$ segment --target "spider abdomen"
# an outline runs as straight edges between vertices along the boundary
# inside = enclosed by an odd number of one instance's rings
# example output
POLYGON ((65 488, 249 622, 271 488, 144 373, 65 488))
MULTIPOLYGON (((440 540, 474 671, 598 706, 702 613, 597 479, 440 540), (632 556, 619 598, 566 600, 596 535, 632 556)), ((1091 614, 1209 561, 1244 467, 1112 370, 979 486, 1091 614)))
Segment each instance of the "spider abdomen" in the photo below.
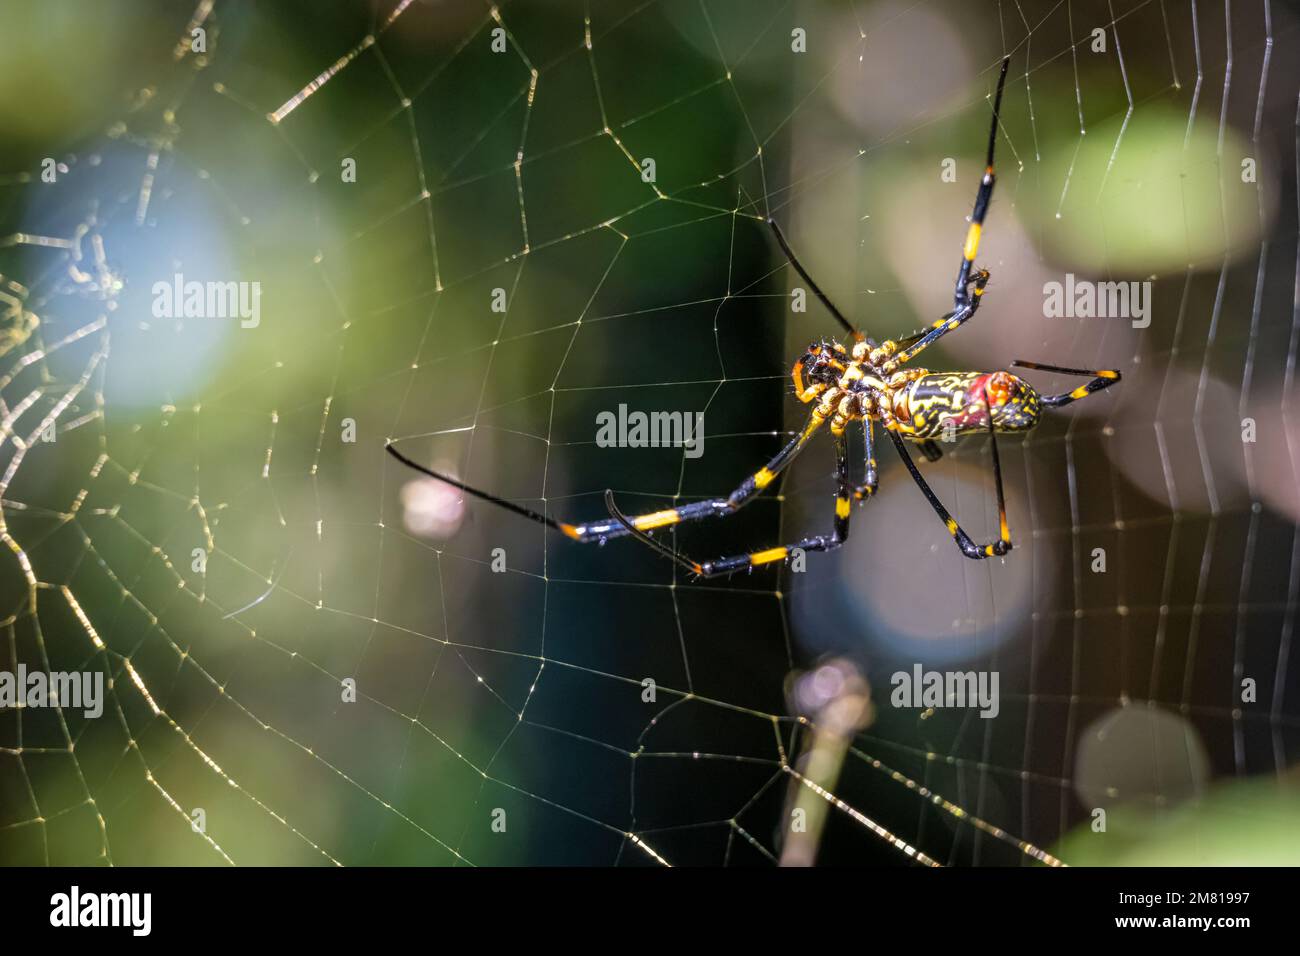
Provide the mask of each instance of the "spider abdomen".
POLYGON ((1008 372, 963 372, 932 372, 918 378, 895 395, 894 412, 902 432, 917 439, 933 439, 988 431, 991 417, 994 430, 1001 432, 1023 432, 1037 424, 1041 404, 1039 394, 1024 380, 1008 372))

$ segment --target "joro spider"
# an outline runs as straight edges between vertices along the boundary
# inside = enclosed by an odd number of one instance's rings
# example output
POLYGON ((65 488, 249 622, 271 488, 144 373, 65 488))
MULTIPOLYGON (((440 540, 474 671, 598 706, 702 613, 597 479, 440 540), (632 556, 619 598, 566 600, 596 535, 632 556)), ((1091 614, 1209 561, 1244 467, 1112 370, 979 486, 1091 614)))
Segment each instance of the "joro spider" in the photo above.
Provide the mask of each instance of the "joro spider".
POLYGON ((859 331, 823 292, 797 258, 774 219, 767 220, 785 257, 852 340, 851 348, 829 338, 813 343, 795 363, 791 373, 797 397, 804 403, 816 403, 802 430, 772 459, 728 495, 631 517, 619 510, 611 490, 604 492, 610 519, 579 525, 564 523, 419 465, 388 444, 387 450, 403 464, 480 499, 547 526, 578 542, 601 542, 629 534, 699 577, 713 577, 784 560, 795 550, 823 552, 838 548, 847 539, 852 504, 872 497, 879 487, 873 425, 880 421, 911 476, 966 557, 976 559, 1005 555, 1011 548, 996 434, 1025 432, 1036 426, 1043 407, 1062 407, 1121 380, 1117 370, 1092 371, 1017 360, 1011 366, 1092 377, 1091 381, 1067 393, 1044 396, 1011 372, 938 372, 901 366, 975 315, 990 277, 989 270, 973 268, 995 181, 994 156, 1001 103, 1010 61, 1003 59, 995 94, 985 170, 975 200, 955 285, 953 310, 927 328, 902 339, 876 343, 859 331), (732 515, 776 480, 828 421, 835 441, 837 493, 832 533, 806 537, 791 544, 699 563, 648 534, 652 530, 694 520, 732 515), (918 444, 928 461, 941 455, 934 438, 983 433, 989 434, 999 516, 1000 537, 984 545, 976 544, 949 513, 922 476, 907 449, 907 442, 918 444), (851 481, 845 432, 850 421, 863 423, 865 479, 856 485, 851 481))

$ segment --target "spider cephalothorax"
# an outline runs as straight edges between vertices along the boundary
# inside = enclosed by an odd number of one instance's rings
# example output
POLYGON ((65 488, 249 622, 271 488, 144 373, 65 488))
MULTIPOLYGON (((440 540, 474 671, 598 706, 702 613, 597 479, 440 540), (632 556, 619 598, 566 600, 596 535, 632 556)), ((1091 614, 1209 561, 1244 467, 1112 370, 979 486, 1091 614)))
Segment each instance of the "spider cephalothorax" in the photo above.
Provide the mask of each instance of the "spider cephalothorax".
POLYGON ((812 344, 794 364, 791 374, 797 398, 814 406, 804 426, 767 464, 744 479, 730 494, 634 516, 625 515, 617 508, 612 491, 604 493, 610 518, 579 525, 568 524, 419 466, 389 446, 388 451, 407 465, 582 542, 601 542, 627 534, 635 537, 694 574, 707 577, 782 561, 794 551, 831 551, 847 540, 852 503, 874 496, 878 483, 874 431, 880 421, 909 473, 964 555, 975 560, 1005 554, 1011 549, 996 434, 1024 431, 1036 425, 1043 407, 1063 406, 1116 383, 1121 376, 1117 370, 1091 371, 1018 360, 1012 366, 1094 377, 1068 393, 1042 396, 1023 379, 1007 371, 936 372, 906 366, 918 353, 975 316, 990 278, 988 270, 973 268, 995 181, 993 161, 1000 109, 1010 58, 1003 59, 995 96, 986 162, 962 251, 951 312, 911 336, 876 344, 858 330, 828 298, 797 259, 774 219, 766 220, 791 266, 850 337, 851 345, 826 338, 812 344), (651 535, 651 531, 684 522, 731 515, 769 486, 827 422, 836 442, 836 497, 833 530, 784 545, 697 563, 651 535), (999 538, 983 545, 976 544, 941 503, 915 465, 906 446, 915 442, 930 461, 942 454, 934 440, 978 433, 989 435, 999 515, 999 538), (851 422, 860 422, 864 445, 862 482, 852 481, 845 430, 851 422))
POLYGON ((825 339, 812 344, 793 366, 792 375, 797 397, 804 403, 818 402, 813 414, 819 419, 830 419, 832 434, 840 435, 849 422, 863 419, 892 420, 895 397, 912 381, 924 374, 924 370, 898 371, 896 362, 890 358, 895 347, 891 341, 879 347, 864 337, 850 349, 835 340, 825 339))

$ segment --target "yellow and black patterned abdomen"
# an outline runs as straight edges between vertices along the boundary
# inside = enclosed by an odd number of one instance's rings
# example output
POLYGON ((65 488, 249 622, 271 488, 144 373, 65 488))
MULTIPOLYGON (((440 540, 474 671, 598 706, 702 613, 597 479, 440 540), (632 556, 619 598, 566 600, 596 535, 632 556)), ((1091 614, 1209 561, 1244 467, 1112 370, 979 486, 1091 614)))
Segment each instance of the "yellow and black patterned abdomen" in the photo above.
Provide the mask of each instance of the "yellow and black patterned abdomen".
POLYGON ((899 393, 894 404, 894 412, 900 426, 900 432, 916 439, 936 439, 988 431, 990 413, 994 429, 999 432, 1027 431, 1037 423, 1040 410, 1040 396, 1028 383, 1009 372, 948 372, 927 374, 917 379, 899 393))

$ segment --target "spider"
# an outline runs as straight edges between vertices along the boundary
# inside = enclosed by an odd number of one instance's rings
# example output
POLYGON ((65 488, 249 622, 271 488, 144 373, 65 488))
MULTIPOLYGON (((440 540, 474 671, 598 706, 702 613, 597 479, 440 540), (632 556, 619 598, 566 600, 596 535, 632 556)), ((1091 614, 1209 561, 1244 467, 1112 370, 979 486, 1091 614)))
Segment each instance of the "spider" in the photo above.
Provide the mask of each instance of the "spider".
POLYGON ((1067 393, 1041 396, 1028 382, 1009 372, 940 372, 902 367, 928 347, 975 316, 991 273, 973 266, 995 182, 994 157, 1002 98, 1011 59, 1003 59, 995 93, 985 168, 974 203, 955 285, 953 310, 924 329, 901 339, 876 343, 856 328, 825 294, 796 257, 775 219, 766 220, 786 258, 853 342, 849 346, 828 338, 814 343, 795 361, 791 374, 798 399, 814 406, 802 430, 771 460, 728 495, 631 517, 621 512, 610 489, 604 493, 609 518, 580 525, 567 524, 425 468, 388 445, 386 450, 407 466, 584 543, 630 535, 697 576, 712 577, 785 560, 795 551, 824 552, 840 547, 847 539, 852 506, 874 496, 878 487, 874 427, 880 422, 911 476, 964 555, 974 560, 1004 555, 1011 549, 996 434, 1026 432, 1037 425, 1043 407, 1061 407, 1121 381, 1119 371, 1077 369, 1017 360, 1011 366, 1092 377, 1091 381, 1067 393), (649 531, 687 521, 730 516, 772 484, 828 421, 835 442, 837 494, 832 532, 753 552, 700 563, 650 536, 649 531), (1000 537, 984 545, 976 544, 951 515, 922 476, 906 447, 916 443, 929 461, 941 455, 934 438, 984 433, 989 434, 999 516, 1000 537), (864 444, 865 474, 860 485, 851 481, 845 430, 852 421, 861 422, 864 444))

